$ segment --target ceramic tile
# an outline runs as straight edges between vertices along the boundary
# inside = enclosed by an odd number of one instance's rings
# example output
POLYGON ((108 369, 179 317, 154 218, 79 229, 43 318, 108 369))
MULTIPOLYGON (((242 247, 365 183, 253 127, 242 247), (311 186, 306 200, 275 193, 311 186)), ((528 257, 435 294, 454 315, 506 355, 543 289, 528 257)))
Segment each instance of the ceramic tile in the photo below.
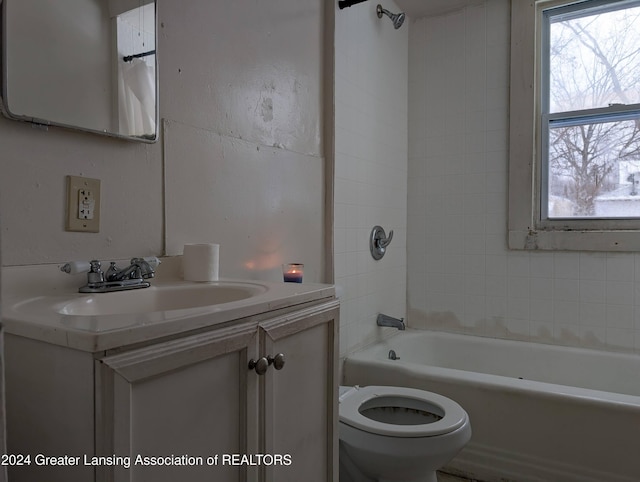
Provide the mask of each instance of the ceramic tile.
POLYGON ((554 272, 556 278, 572 279, 579 279, 580 275, 580 257, 579 253, 554 252, 555 274, 554 272))
POLYGON ((611 304, 634 305, 634 285, 628 282, 612 281, 605 282, 606 296, 606 302, 611 304))
POLYGON ((632 330, 634 327, 634 314, 633 307, 628 305, 619 305, 607 303, 606 308, 606 315, 607 337, 609 337, 609 329, 624 330, 632 330))
MULTIPOLYGON (((407 99, 408 79, 408 57, 397 53, 407 51, 408 29, 395 30, 387 25, 378 23, 375 12, 370 11, 371 15, 361 15, 366 8, 375 9, 375 5, 365 5, 360 8, 360 15, 353 17, 348 29, 336 29, 336 42, 349 46, 345 63, 336 64, 341 81, 336 85, 336 124, 347 128, 336 129, 336 143, 342 156, 336 157, 336 172, 342 175, 341 183, 336 183, 335 199, 341 201, 335 208, 340 211, 340 225, 335 224, 336 236, 340 240, 346 255, 338 260, 343 265, 336 268, 347 282, 350 301, 349 311, 342 314, 350 318, 347 339, 343 346, 350 350, 379 335, 379 331, 375 324, 375 312, 394 310, 395 316, 404 317, 406 293, 407 185, 409 151, 407 141, 407 119, 420 120, 420 114, 408 111, 407 99), (369 255, 368 240, 372 227, 377 224, 394 231, 394 238, 384 258, 377 263, 369 255), (388 59, 383 63, 379 62, 381 57, 388 59)), ((425 151, 416 146, 411 152, 412 156, 425 151)), ((426 99, 421 103, 426 107, 426 99)))
POLYGON ((615 255, 611 254, 606 259, 606 279, 612 281, 633 281, 635 274, 634 264, 629 262, 629 256, 625 254, 619 254, 615 255))
POLYGON ((554 280, 550 278, 530 278, 530 294, 531 298, 536 300, 537 304, 544 300, 548 301, 553 299, 555 294, 554 289, 554 280))
POLYGON ((579 303, 576 301, 570 301, 554 300, 554 321, 559 324, 579 324, 579 303))
MULTIPOLYGON (((579 306, 579 321, 582 326, 597 327, 602 327, 606 326, 606 310, 607 306, 605 303, 591 302, 581 302, 579 306)), ((605 341, 604 336, 601 341, 605 341)))
POLYGON ((579 275, 581 280, 603 280, 606 276, 606 257, 602 254, 596 254, 580 253, 580 266, 579 275))
POLYGON ((530 301, 530 315, 532 322, 539 322, 552 323, 554 320, 554 314, 553 305, 548 298, 538 298, 532 297, 530 301))
POLYGON ((560 278, 555 280, 553 285, 554 295, 555 300, 574 301, 578 300, 579 296, 579 283, 576 282, 576 280, 572 280, 564 279, 560 278))
POLYGON ((606 294, 606 286, 605 281, 586 279, 582 279, 579 281, 580 301, 597 303, 601 302, 605 302, 606 294))

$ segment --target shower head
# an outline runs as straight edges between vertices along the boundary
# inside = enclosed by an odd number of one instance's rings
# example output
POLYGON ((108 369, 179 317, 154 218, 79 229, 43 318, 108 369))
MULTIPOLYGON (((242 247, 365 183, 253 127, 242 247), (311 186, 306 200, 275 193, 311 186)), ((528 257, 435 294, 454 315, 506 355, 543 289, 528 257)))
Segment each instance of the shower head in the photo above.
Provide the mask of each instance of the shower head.
POLYGON ((387 15, 392 21, 395 29, 399 29, 402 25, 405 19, 405 14, 406 13, 402 12, 398 14, 393 14, 378 4, 376 10, 378 18, 382 18, 383 14, 387 15))

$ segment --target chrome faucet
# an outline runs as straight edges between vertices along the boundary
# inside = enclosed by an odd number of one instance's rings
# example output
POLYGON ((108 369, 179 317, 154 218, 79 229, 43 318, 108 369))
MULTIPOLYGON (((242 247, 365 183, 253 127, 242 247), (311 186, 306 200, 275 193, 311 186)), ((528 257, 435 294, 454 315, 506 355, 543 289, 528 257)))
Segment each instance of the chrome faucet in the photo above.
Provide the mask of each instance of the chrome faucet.
MULTIPOLYGON (((160 261, 155 258, 132 258, 128 267, 121 269, 116 266, 116 262, 111 262, 109 267, 106 273, 101 270, 101 262, 97 260, 92 260, 89 264, 89 270, 87 273, 87 284, 79 288, 79 292, 84 293, 102 293, 135 289, 150 287, 150 282, 144 280, 155 277, 155 272, 152 264, 158 265, 160 261)), ((62 272, 72 273, 74 268, 71 263, 67 263, 60 268, 62 272)))
POLYGON ((399 319, 380 313, 377 317, 377 325, 383 327, 392 327, 396 328, 400 330, 405 330, 404 318, 399 319))
POLYGON ((152 278, 155 276, 155 272, 149 263, 143 258, 132 258, 130 262, 130 266, 121 270, 116 266, 116 262, 111 262, 109 268, 105 274, 106 282, 130 280, 136 280, 152 278))

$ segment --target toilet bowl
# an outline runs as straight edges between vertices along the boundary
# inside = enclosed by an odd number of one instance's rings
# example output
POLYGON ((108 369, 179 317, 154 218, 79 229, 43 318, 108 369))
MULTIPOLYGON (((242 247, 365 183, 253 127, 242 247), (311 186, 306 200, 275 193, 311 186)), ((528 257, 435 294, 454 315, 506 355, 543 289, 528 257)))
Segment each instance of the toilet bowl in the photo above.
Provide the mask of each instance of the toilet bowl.
POLYGON ((436 470, 442 467, 461 450, 471 437, 471 427, 468 415, 459 404, 450 399, 434 393, 410 388, 374 386, 356 387, 340 387, 339 410, 340 466, 340 482, 436 482, 436 470))

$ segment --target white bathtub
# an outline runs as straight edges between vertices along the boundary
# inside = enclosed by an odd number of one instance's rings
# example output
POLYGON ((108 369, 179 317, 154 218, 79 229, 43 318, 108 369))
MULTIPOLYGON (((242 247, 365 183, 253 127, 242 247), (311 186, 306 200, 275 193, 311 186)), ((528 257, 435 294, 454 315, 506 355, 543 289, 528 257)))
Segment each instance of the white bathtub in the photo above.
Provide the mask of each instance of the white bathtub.
POLYGON ((602 482, 640 482, 640 356, 592 350, 417 330, 406 330, 386 341, 349 356, 344 363, 344 383, 348 385, 392 385, 418 388, 439 393, 460 403, 470 416, 473 434, 470 444, 447 466, 454 472, 487 481, 602 482), (393 348, 400 360, 389 360, 388 353, 393 348))

